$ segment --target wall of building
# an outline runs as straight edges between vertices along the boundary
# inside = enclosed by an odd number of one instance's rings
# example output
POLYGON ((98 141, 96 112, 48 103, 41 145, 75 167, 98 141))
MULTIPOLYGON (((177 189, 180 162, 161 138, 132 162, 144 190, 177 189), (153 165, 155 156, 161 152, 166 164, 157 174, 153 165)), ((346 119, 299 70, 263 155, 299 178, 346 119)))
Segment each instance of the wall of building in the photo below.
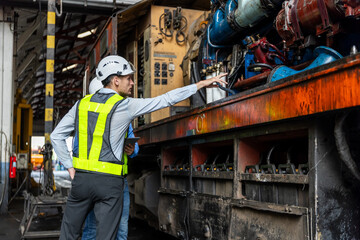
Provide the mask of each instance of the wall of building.
POLYGON ((14 31, 13 14, 11 10, 4 7, 0 9, 0 164, 0 213, 4 213, 7 209, 8 197, 9 169, 9 161, 12 148, 12 131, 13 109, 13 95, 14 84, 13 77, 13 53, 14 31))

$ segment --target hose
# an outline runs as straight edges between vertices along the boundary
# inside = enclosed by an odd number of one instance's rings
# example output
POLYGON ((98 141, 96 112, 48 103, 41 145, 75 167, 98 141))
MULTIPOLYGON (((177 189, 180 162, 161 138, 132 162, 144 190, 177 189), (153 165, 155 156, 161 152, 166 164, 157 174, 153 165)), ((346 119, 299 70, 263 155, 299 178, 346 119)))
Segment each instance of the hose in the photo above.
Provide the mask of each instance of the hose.
POLYGON ((170 29, 170 34, 167 34, 166 31, 168 28, 165 29, 165 33, 163 30, 161 26, 161 20, 164 15, 165 17, 165 13, 164 12, 161 16, 160 14, 159 21, 159 29, 161 33, 167 37, 172 37, 173 35, 172 29, 171 31, 170 29))
POLYGON ((272 146, 272 147, 268 153, 266 160, 266 162, 267 164, 271 164, 271 161, 270 163, 272 153, 277 146, 278 145, 276 145, 272 146))
POLYGON ((56 7, 55 8, 56 14, 58 17, 62 17, 61 16, 63 12, 63 7, 62 0, 60 0, 60 13, 56 7))
POLYGON ((224 87, 218 83, 216 83, 219 88, 233 95, 237 94, 236 93, 236 92, 228 88, 224 87))
POLYGON ((256 69, 254 68, 267 68, 271 70, 275 69, 271 66, 271 65, 263 63, 254 63, 256 64, 249 65, 247 68, 248 71, 253 72, 259 72, 254 70, 256 69))
POLYGON ((344 122, 349 113, 345 113, 345 114, 336 117, 335 122, 334 133, 335 141, 338 152, 340 158, 345 164, 349 169, 353 176, 358 180, 360 180, 360 173, 358 167, 356 163, 352 158, 348 143, 347 143, 344 131, 343 130, 344 122))
POLYGON ((228 76, 229 88, 232 88, 236 81, 239 76, 239 74, 238 74, 245 61, 245 58, 242 59, 242 60, 236 67, 232 74, 230 74, 229 78, 228 76))
POLYGON ((186 39, 186 35, 185 35, 184 31, 187 27, 187 21, 186 17, 182 16, 181 19, 184 20, 184 25, 177 31, 176 36, 176 42, 180 45, 184 43, 186 39), (184 39, 180 40, 180 36, 184 37, 182 38, 184 39))

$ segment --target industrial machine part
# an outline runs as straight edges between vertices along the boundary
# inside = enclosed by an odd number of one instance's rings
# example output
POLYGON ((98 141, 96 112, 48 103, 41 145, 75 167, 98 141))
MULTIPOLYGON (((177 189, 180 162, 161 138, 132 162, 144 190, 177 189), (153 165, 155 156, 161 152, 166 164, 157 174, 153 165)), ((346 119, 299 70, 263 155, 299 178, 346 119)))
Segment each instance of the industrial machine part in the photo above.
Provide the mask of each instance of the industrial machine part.
POLYGON ((330 48, 321 46, 322 47, 317 47, 314 51, 314 53, 319 56, 309 65, 309 66, 302 70, 297 71, 285 66, 279 66, 274 69, 271 73, 268 78, 270 83, 298 73, 300 72, 309 70, 332 62, 338 59, 342 58, 342 55, 330 48))
MULTIPOLYGON (((269 18, 272 14, 276 14, 281 7, 283 0, 267 0, 263 1, 257 0, 244 0, 238 1, 232 0, 228 0, 224 10, 221 6, 216 10, 211 24, 208 29, 208 43, 214 47, 227 47, 221 44, 227 44, 233 40, 235 36, 239 37, 240 36, 245 37, 245 34, 249 34, 251 28, 252 28, 258 24, 263 20, 269 18)), ((212 1, 215 6, 219 1, 212 1)))
POLYGON ((238 1, 237 8, 235 12, 235 17, 234 21, 235 25, 240 29, 249 28, 260 22, 262 20, 270 16, 280 8, 283 0, 267 0, 263 1, 259 0, 244 0, 242 1, 238 1))
MULTIPOLYGON (((360 6, 359 2, 349 1, 318 0, 314 1, 301 0, 283 1, 239 1, 231 0, 223 1, 212 0, 212 15, 209 16, 206 30, 198 35, 199 40, 189 48, 187 62, 191 55, 191 63, 183 66, 183 70, 187 73, 191 73, 190 79, 194 82, 211 77, 214 73, 227 72, 228 87, 234 92, 219 95, 214 99, 213 89, 207 89, 206 93, 200 92, 193 97, 193 107, 200 106, 228 96, 238 92, 264 84, 270 81, 275 81, 302 71, 306 71, 329 62, 329 59, 319 58, 315 59, 318 55, 316 47, 323 46, 328 46, 345 57, 360 47, 360 27, 352 30, 348 26, 360 26, 357 10, 360 6), (276 76, 266 81, 262 75, 273 73, 279 69, 286 71, 283 76, 276 76), (270 24, 276 18, 276 28, 270 24), (308 68, 309 62, 314 62, 308 68)), ((333 60, 340 59, 336 56, 333 60)), ((222 92, 218 89, 214 91, 222 92)))
POLYGON ((313 36, 327 35, 326 36, 327 47, 332 45, 333 36, 341 32, 342 28, 340 22, 342 20, 346 17, 355 17, 360 13, 353 12, 353 7, 358 8, 359 4, 358 1, 353 1, 319 0, 315 1, 307 0, 292 0, 284 2, 283 9, 278 14, 276 18, 276 28, 279 34, 284 40, 287 46, 290 46, 296 43, 300 45, 307 44, 308 40, 304 39, 313 36))
POLYGON ((228 18, 230 17, 231 12, 235 10, 236 6, 236 5, 235 1, 229 1, 226 3, 225 10, 222 8, 217 9, 213 16, 212 23, 208 28, 208 41, 211 45, 211 41, 214 44, 222 44, 228 42, 235 36, 237 32, 234 30, 228 22, 228 18))

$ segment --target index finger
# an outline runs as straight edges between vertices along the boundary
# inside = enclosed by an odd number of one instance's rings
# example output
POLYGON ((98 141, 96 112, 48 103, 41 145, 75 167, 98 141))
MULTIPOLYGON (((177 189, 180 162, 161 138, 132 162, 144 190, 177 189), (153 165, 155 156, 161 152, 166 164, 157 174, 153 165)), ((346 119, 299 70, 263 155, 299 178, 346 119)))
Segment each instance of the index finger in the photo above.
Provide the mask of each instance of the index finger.
POLYGON ((219 77, 220 78, 224 76, 228 75, 228 73, 223 73, 218 75, 215 77, 219 77))

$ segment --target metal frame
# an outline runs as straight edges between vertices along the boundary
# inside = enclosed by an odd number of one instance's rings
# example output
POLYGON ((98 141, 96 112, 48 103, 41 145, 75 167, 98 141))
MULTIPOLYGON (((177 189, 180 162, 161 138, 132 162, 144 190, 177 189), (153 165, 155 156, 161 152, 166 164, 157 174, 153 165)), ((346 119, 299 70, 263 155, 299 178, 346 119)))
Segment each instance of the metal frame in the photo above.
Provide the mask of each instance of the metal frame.
POLYGON ((61 207, 64 212, 67 198, 65 197, 48 197, 44 196, 40 197, 38 196, 36 197, 25 192, 24 195, 25 200, 24 203, 24 216, 20 224, 21 239, 34 238, 60 237, 60 230, 40 231, 29 231, 35 216, 36 216, 38 210, 44 208, 57 208, 61 207))

